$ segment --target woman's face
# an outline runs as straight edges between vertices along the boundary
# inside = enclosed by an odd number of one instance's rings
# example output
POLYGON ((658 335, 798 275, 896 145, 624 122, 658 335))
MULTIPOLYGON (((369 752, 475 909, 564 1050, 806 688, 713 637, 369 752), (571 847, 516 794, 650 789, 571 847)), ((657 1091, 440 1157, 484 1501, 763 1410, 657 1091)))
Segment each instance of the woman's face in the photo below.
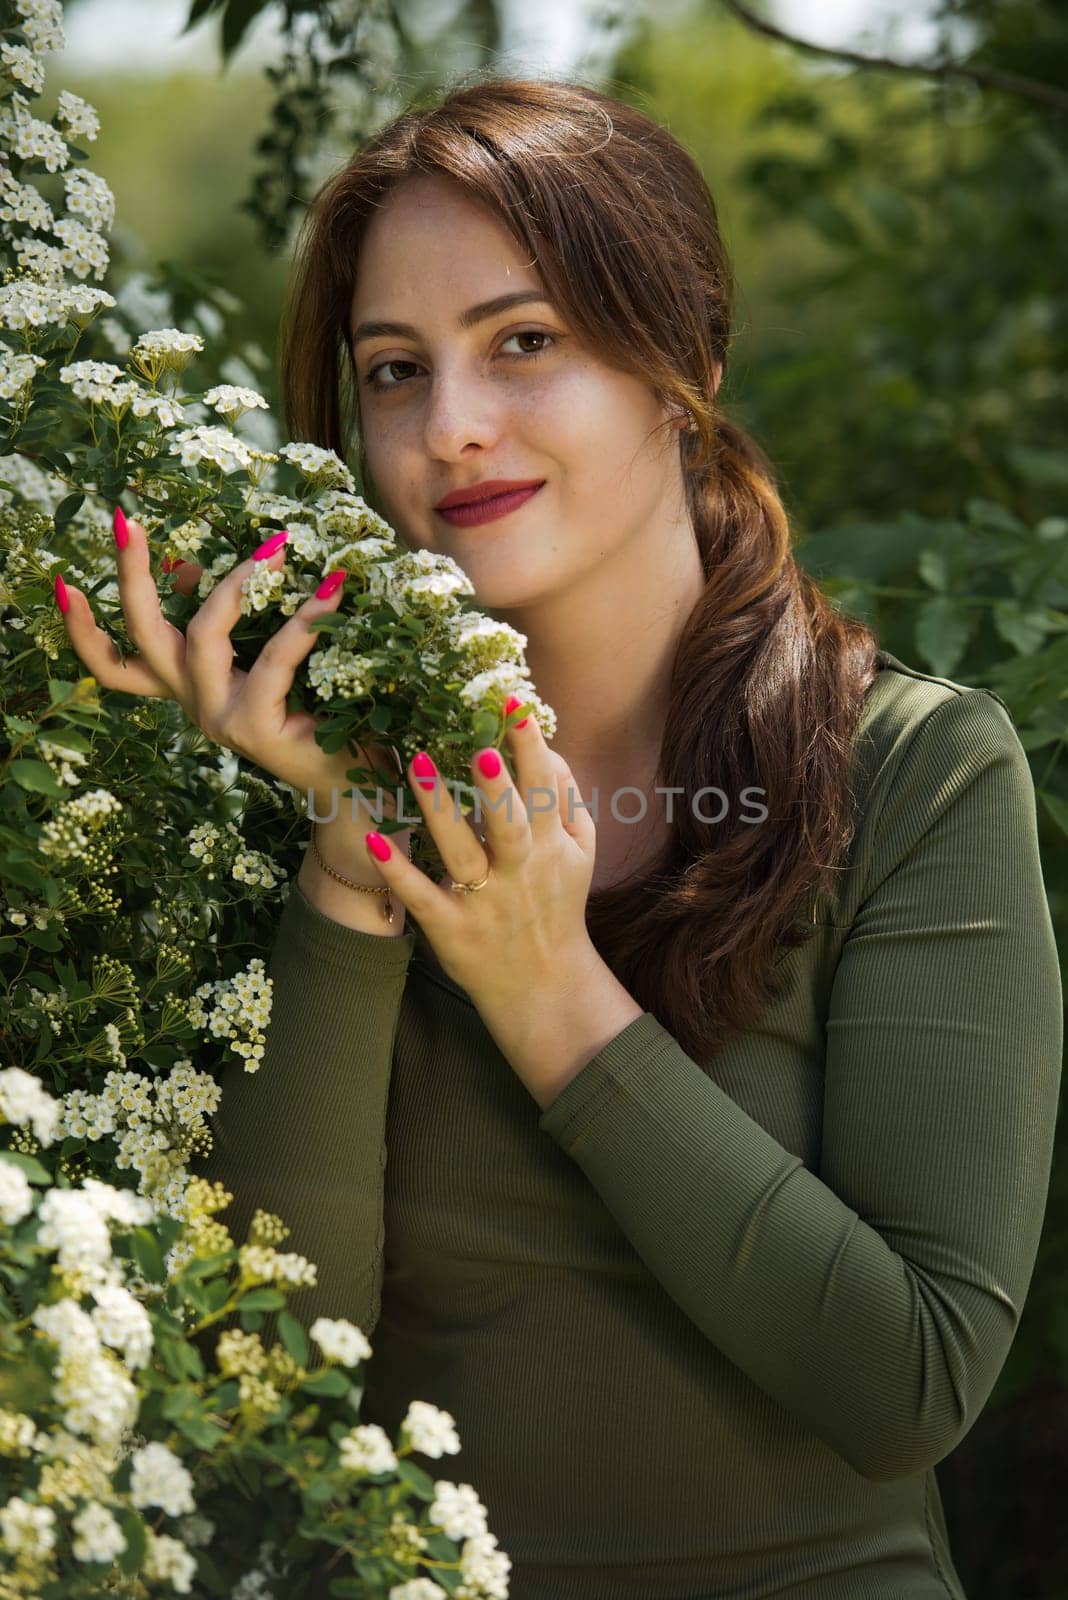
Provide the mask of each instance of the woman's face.
POLYGON ((350 324, 355 334, 354 361, 365 459, 378 508, 408 547, 451 555, 469 575, 481 606, 506 609, 531 605, 571 585, 634 542, 652 542, 668 517, 676 523, 685 500, 675 427, 654 431, 667 417, 644 382, 607 365, 580 344, 555 307, 542 299, 511 306, 464 327, 460 317, 485 301, 522 291, 545 293, 539 274, 495 215, 442 176, 408 179, 391 194, 369 224, 359 258, 350 324), (444 495, 489 479, 545 481, 539 491, 507 516, 468 528, 452 525, 434 508, 444 495), (360 325, 371 321, 409 324, 411 331, 360 338, 360 325))

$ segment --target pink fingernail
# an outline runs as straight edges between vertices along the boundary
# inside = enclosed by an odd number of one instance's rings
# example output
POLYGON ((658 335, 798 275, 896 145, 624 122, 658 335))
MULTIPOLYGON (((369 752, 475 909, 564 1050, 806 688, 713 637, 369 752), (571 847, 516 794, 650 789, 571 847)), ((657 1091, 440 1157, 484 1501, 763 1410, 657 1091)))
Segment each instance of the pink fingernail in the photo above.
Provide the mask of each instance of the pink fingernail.
POLYGON ((126 548, 128 541, 128 528, 126 519, 121 507, 116 505, 113 515, 113 529, 116 546, 121 550, 126 548))
POLYGON ((489 749, 482 752, 478 758, 478 766, 482 775, 488 778, 495 778, 501 770, 501 760, 496 750, 489 749))
POLYGON ((288 530, 282 530, 261 544, 253 554, 253 559, 257 561, 269 559, 272 555, 284 545, 288 538, 288 530))
POLYGON ((384 862, 391 857, 392 849, 384 838, 376 832, 368 832, 365 837, 368 848, 377 859, 384 862))
POLYGON ((324 599, 330 597, 343 582, 346 576, 346 569, 337 569, 326 576, 322 581, 316 591, 316 598, 324 599))
POLYGON ((66 614, 69 609, 69 599, 62 573, 56 572, 54 583, 55 598, 61 613, 66 614))
POLYGON ((413 758, 412 769, 419 781, 419 785, 424 791, 433 790, 436 773, 435 765, 426 752, 421 751, 413 758))
MULTIPOLYGON (((521 699, 512 694, 505 703, 505 715, 509 715, 524 703, 521 699)), ((529 720, 528 717, 513 725, 515 729, 520 729, 524 728, 529 720)))

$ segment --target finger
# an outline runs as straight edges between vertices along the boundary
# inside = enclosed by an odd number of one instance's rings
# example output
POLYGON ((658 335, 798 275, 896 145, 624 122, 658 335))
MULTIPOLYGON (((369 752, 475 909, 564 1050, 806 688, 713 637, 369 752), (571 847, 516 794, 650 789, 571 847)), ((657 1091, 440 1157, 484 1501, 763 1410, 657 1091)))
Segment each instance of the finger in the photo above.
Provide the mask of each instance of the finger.
MULTIPOLYGON (((495 793, 490 797, 488 781, 483 777, 479 784, 452 786, 446 782, 427 753, 420 750, 408 765, 408 781, 417 800, 441 859, 452 881, 463 882, 483 877, 488 865, 487 847, 478 834, 475 813, 468 815, 461 810, 469 787, 488 840, 491 830, 486 814, 495 802, 501 816, 506 815, 508 774, 501 764, 503 783, 498 779, 495 793)), ((493 853, 496 861, 510 856, 519 861, 525 853, 524 849, 513 842, 517 830, 501 822, 493 833, 493 853)), ((516 797, 512 807, 512 816, 521 818, 522 833, 529 849, 529 830, 516 797)))
MULTIPOLYGON (((393 846, 387 838, 371 830, 365 837, 365 847, 368 859, 405 908, 420 924, 432 942, 435 928, 440 926, 442 918, 450 915, 462 896, 452 893, 447 880, 444 885, 435 884, 425 873, 393 846)), ((489 868, 485 865, 473 876, 474 880, 481 879, 489 868)))
POLYGON ((161 563, 161 572, 173 575, 172 591, 188 597, 195 591, 204 570, 203 566, 183 560, 171 561, 165 557, 161 563))
POLYGON ((310 631, 309 622, 340 607, 344 592, 344 569, 336 569, 319 587, 324 587, 340 573, 341 577, 323 598, 314 596, 305 601, 263 646, 248 672, 241 696, 240 709, 234 713, 245 726, 267 727, 299 736, 306 730, 312 737, 318 720, 309 713, 287 713, 285 704, 297 668, 321 639, 321 633, 310 631))
POLYGON ((552 827, 560 813, 560 799, 558 780, 560 758, 547 745, 536 717, 528 713, 524 718, 520 709, 524 702, 517 696, 510 696, 504 707, 507 717, 520 710, 520 721, 511 725, 506 731, 507 746, 515 768, 518 787, 524 805, 529 815, 529 824, 533 834, 552 827))
POLYGON ((122 518, 121 509, 116 512, 117 531, 116 542, 116 560, 120 601, 130 639, 144 664, 156 680, 168 686, 166 691, 169 696, 180 700, 185 681, 185 640, 183 634, 163 617, 160 607, 156 578, 152 575, 147 537, 143 526, 135 521, 122 518))
POLYGON ((278 571, 285 559, 284 544, 273 552, 260 554, 269 548, 272 540, 268 540, 250 557, 236 563, 219 581, 187 625, 185 634, 186 666, 202 726, 221 728, 223 719, 235 700, 235 689, 248 678, 246 673, 235 672, 232 666, 234 651, 230 633, 242 615, 242 584, 260 562, 278 571))
POLYGON ((139 656, 123 656, 113 640, 98 626, 88 599, 80 589, 64 584, 65 596, 68 603, 63 619, 71 646, 92 675, 102 687, 159 698, 174 698, 170 687, 157 677, 139 656))

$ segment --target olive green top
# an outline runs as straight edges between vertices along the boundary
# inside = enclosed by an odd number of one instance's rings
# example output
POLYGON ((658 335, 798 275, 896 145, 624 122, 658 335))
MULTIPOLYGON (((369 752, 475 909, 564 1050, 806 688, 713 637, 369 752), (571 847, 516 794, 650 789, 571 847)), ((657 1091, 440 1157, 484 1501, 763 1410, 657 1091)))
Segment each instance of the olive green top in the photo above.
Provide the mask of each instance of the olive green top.
POLYGON ((1063 990, 1038 851, 1034 789, 1027 757, 1000 697, 918 672, 883 651, 853 749, 858 826, 834 899, 820 904, 815 938, 783 957, 788 985, 759 1020, 705 1066, 689 1057, 652 1012, 638 1016, 584 1065, 544 1114, 502 1056, 466 993, 444 975, 420 933, 384 939, 325 917, 291 884, 270 961, 274 1007, 259 1072, 226 1068, 213 1156, 196 1167, 236 1193, 226 1220, 240 1239, 256 1205, 281 1214, 293 1232, 283 1246, 317 1262, 320 1285, 292 1296, 296 1315, 349 1317, 372 1341, 362 1420, 381 1424, 393 1439, 411 1399, 427 1400, 453 1414, 463 1449, 457 1456, 413 1458, 435 1477, 473 1485, 512 1567, 511 1600, 931 1600, 961 1596, 933 1471, 974 1425, 1007 1357, 1031 1281, 1048 1189, 1061 1067, 1063 990))

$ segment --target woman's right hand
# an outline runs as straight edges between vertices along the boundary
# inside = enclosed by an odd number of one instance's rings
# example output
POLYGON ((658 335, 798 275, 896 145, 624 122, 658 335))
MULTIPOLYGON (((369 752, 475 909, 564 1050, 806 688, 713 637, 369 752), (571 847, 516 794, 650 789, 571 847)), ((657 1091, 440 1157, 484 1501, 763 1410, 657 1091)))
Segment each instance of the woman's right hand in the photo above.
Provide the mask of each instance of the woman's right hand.
MULTIPOLYGON (((352 821, 353 798, 345 798, 346 771, 359 764, 395 775, 399 763, 386 747, 367 745, 355 757, 347 747, 329 756, 313 738, 319 720, 309 713, 288 711, 286 700, 297 667, 312 650, 319 636, 306 623, 339 607, 344 585, 326 599, 307 599, 264 645, 248 673, 233 667, 230 632, 241 616, 241 583, 257 566, 253 556, 236 564, 215 586, 183 632, 164 618, 160 607, 144 527, 130 519, 126 547, 116 551, 119 595, 129 637, 139 654, 124 657, 95 621, 88 599, 77 587, 65 586, 70 602, 63 618, 72 647, 101 687, 178 701, 189 719, 215 743, 249 759, 312 800, 316 815, 329 816, 336 800, 337 818, 318 828, 324 855, 333 867, 370 884, 381 884, 365 848, 364 835, 375 821, 356 796, 357 819, 352 821)), ((175 588, 189 596, 204 569, 191 562, 174 569, 175 588)), ((392 785, 382 782, 382 814, 397 816, 392 785)), ((411 829, 390 836, 398 848, 408 852, 411 829)), ((266 560, 276 570, 285 557, 284 546, 266 560)))

